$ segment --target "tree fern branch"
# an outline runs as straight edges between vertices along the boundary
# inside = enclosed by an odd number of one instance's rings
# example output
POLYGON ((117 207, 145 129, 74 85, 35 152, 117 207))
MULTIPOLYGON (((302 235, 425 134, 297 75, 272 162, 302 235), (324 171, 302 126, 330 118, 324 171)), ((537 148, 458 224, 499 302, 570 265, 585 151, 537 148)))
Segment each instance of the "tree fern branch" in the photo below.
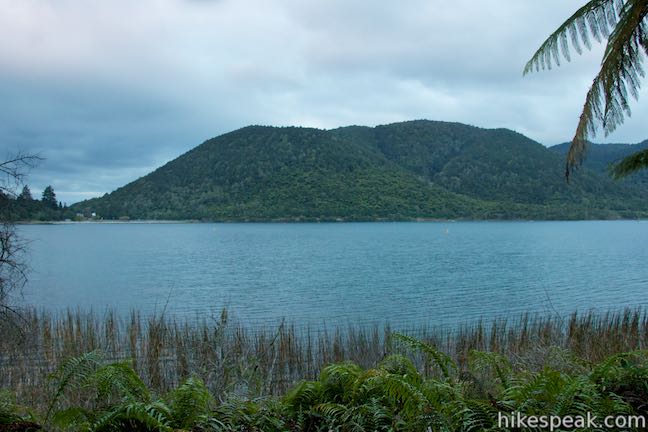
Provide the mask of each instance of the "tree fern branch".
POLYGON ((646 27, 644 20, 648 12, 648 1, 644 0, 627 1, 621 10, 618 22, 614 30, 609 37, 600 71, 595 78, 587 95, 585 102, 574 137, 567 155, 566 168, 566 178, 581 162, 586 149, 588 136, 595 134, 599 121, 607 135, 623 122, 625 116, 631 115, 628 100, 628 89, 633 97, 638 97, 639 79, 645 75, 642 66, 642 53, 640 49, 645 44, 646 34, 646 27))
POLYGON ((620 179, 627 176, 640 169, 648 168, 648 149, 633 154, 623 159, 611 167, 610 172, 611 176, 615 179, 620 179))
POLYGON ((615 0, 591 0, 578 10, 569 18, 552 34, 548 37, 527 63, 524 69, 524 74, 543 69, 551 69, 553 61, 559 67, 561 56, 570 62, 569 39, 577 54, 582 54, 581 42, 586 48, 591 49, 590 35, 600 42, 602 37, 606 36, 609 32, 610 27, 616 23, 615 0))

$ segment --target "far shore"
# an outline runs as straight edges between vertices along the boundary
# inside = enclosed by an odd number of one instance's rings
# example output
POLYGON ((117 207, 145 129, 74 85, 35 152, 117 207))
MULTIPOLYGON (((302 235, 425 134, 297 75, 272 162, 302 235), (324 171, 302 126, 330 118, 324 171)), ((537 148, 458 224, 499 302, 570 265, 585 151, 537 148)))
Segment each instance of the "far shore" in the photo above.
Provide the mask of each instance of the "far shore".
POLYGON ((98 220, 76 221, 68 220, 70 221, 19 221, 15 224, 22 225, 69 225, 92 224, 183 224, 206 223, 210 223, 197 220, 98 220))
POLYGON ((136 219, 130 220, 93 220, 75 221, 71 220, 59 221, 16 221, 15 224, 20 225, 73 225, 96 224, 192 224, 215 223, 227 224, 230 223, 294 223, 298 224, 305 223, 366 223, 377 222, 381 223, 392 222, 408 222, 412 223, 431 222, 451 223, 458 222, 573 222, 596 221, 644 221, 648 218, 581 219, 467 219, 459 218, 453 219, 431 218, 391 219, 353 219, 333 218, 329 219, 287 218, 283 219, 255 220, 256 219, 237 220, 190 220, 152 220, 146 219, 140 220, 136 219))

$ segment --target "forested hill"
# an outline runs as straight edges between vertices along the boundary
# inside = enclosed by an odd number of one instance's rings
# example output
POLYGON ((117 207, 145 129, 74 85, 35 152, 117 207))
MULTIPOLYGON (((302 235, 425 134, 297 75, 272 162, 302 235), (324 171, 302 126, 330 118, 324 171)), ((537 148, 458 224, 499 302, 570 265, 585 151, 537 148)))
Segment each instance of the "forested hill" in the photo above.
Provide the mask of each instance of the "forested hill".
POLYGON ((103 197, 76 204, 73 209, 80 212, 95 212, 105 218, 156 219, 261 220, 353 220, 439 218, 495 219, 504 218, 558 219, 639 217, 648 215, 648 193, 638 193, 637 188, 616 183, 597 172, 583 168, 568 186, 563 179, 563 156, 519 134, 505 129, 484 129, 461 124, 420 120, 375 127, 351 126, 328 131, 308 128, 251 126, 211 139, 153 172, 103 197))
MULTIPOLYGON (((583 165, 587 168, 601 174, 607 174, 610 165, 619 161, 625 157, 638 151, 648 149, 648 139, 638 144, 589 144, 586 156, 583 165)), ((621 183, 625 186, 632 185, 641 187, 639 193, 648 190, 648 170, 641 170, 622 180, 621 183)), ((550 150, 554 151, 564 157, 567 153, 570 143, 564 143, 550 147, 550 150)))

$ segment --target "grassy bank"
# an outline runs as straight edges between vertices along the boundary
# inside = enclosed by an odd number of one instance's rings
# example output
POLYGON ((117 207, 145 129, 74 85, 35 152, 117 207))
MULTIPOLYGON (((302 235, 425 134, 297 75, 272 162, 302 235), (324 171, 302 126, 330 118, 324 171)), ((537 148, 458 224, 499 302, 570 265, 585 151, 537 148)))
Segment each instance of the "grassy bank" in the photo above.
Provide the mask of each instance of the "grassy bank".
MULTIPOLYGON (((229 323, 225 311, 220 317, 199 322, 181 322, 166 317, 143 317, 135 313, 124 319, 112 312, 100 314, 72 312, 58 316, 32 310, 26 311, 19 326, 4 324, 0 330, 0 386, 13 401, 4 405, 30 407, 38 421, 52 423, 52 413, 80 406, 89 413, 104 414, 128 401, 145 405, 157 401, 169 405, 183 388, 201 392, 204 405, 203 420, 220 410, 232 409, 230 417, 249 411, 249 422, 261 414, 282 424, 278 429, 317 430, 338 425, 343 430, 367 430, 369 417, 384 413, 386 423, 405 431, 419 416, 431 425, 438 420, 456 428, 473 415, 482 417, 480 428, 492 423, 495 413, 521 406, 523 398, 537 399, 536 411, 541 411, 551 398, 566 398, 565 389, 570 390, 574 404, 589 394, 592 409, 622 410, 616 414, 646 409, 633 399, 648 395, 643 353, 622 356, 618 354, 644 349, 648 343, 648 318, 642 309, 599 314, 589 313, 561 317, 525 315, 513 320, 465 326, 453 331, 422 327, 405 332, 416 339, 394 336, 389 328, 352 327, 331 332, 300 329, 289 325, 254 330, 229 323), (124 367, 110 369, 115 383, 125 380, 122 387, 99 390, 97 378, 89 384, 83 381, 116 362, 124 367), (443 414, 440 405, 443 399, 460 405, 470 400, 466 419, 450 419, 457 407, 443 414), (632 397, 625 402, 622 396, 610 396, 611 384, 600 390, 601 382, 621 379, 632 397), (81 373, 70 367, 70 359, 93 366, 81 373), (65 369, 79 375, 64 381, 65 369), (136 398, 128 388, 131 384, 141 390, 136 398), (364 427, 355 429, 350 426, 354 417, 364 427), (531 392, 526 396, 510 393, 525 389, 531 392), (370 393, 355 394, 363 388, 370 393), (437 412, 439 419, 427 418, 437 412), (132 377, 124 370, 133 368, 132 377), (535 391, 526 387, 539 384, 535 391)), ((173 414, 160 414, 171 428, 173 414)), ((567 411, 577 405, 565 402, 567 411)), ((87 414, 86 427, 93 421, 87 414)))

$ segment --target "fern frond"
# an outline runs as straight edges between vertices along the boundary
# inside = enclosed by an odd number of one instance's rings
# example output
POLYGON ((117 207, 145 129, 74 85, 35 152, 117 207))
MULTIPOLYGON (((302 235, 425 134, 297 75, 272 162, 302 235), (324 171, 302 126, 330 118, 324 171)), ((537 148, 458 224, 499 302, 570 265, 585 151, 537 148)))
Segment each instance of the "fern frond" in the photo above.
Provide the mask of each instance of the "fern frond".
POLYGON ((645 21, 648 11, 648 3, 644 0, 628 0, 621 9, 619 19, 613 32, 610 34, 599 73, 594 79, 587 96, 571 146, 567 155, 566 170, 567 177, 575 167, 581 163, 586 149, 588 136, 596 134, 597 124, 600 123, 606 135, 615 130, 631 112, 629 105, 629 96, 637 100, 640 80, 644 75, 642 64, 643 53, 648 53, 648 27, 645 21))
POLYGON ((170 405, 174 426, 180 428, 189 428, 198 421, 199 417, 208 415, 212 398, 208 390, 203 381, 195 377, 190 377, 169 395, 170 405))
POLYGON ((307 409, 323 399, 323 389, 322 384, 318 381, 313 382, 311 381, 303 381, 295 386, 283 399, 285 403, 299 409, 307 409))
POLYGON ((492 352, 486 352, 474 350, 469 351, 468 363, 469 369, 474 373, 484 370, 486 368, 492 368, 504 388, 509 387, 509 377, 511 373, 511 364, 507 358, 500 354, 492 352))
POLYGON ((383 394, 391 404, 392 406, 402 410, 403 414, 414 415, 421 412, 424 406, 428 405, 428 401, 423 392, 416 386, 404 380, 401 376, 389 374, 372 377, 367 380, 367 385, 375 388, 379 388, 383 394))
MULTIPOLYGON (((613 383, 619 384, 623 383, 630 384, 637 382, 641 382, 648 383, 648 351, 642 350, 617 354, 608 358, 593 369, 590 375, 592 381, 605 385, 609 385, 613 383)), ((648 391, 648 384, 646 388, 648 391)))
POLYGON ((347 406, 342 404, 331 402, 324 402, 313 406, 312 410, 316 412, 320 413, 324 416, 329 419, 338 419, 342 417, 347 411, 347 406))
POLYGON ((241 400, 237 399, 228 399, 214 411, 214 418, 217 418, 219 423, 226 425, 227 429, 224 430, 236 430, 232 427, 244 424, 250 424, 252 421, 252 417, 249 412, 248 404, 241 400))
POLYGON ((70 359, 61 364, 55 372, 51 374, 49 378, 55 385, 54 391, 50 398, 45 416, 45 422, 49 421, 52 412, 56 404, 68 387, 76 383, 79 384, 84 383, 95 371, 99 366, 103 358, 102 354, 98 351, 92 351, 70 359))
MULTIPOLYGON (((629 97, 638 99, 640 80, 644 75, 642 63, 644 54, 648 54, 648 24, 645 19, 648 14, 648 2, 644 0, 590 0, 567 20, 544 42, 525 66, 524 74, 542 69, 550 69, 553 63, 559 66, 561 57, 570 61, 569 41, 578 54, 582 53, 581 44, 590 49, 592 38, 599 42, 607 38, 606 47, 600 69, 588 91, 575 133, 566 158, 565 174, 567 179, 576 167, 581 164, 588 145, 588 137, 596 134, 599 123, 606 136, 617 128, 631 112, 629 104, 629 97)), ((640 156, 633 161, 629 161, 614 171, 617 178, 645 166, 640 156)))
POLYGON ((524 74, 543 69, 551 69, 553 62, 559 67, 561 56, 568 61, 571 60, 569 47, 570 41, 575 51, 579 54, 583 53, 581 44, 585 46, 588 50, 591 49, 591 36, 598 42, 607 37, 617 21, 617 11, 622 2, 618 0, 591 0, 579 9, 569 18, 553 33, 549 36, 527 63, 524 69, 524 74))
POLYGON ((504 390, 502 394, 503 399, 502 404, 506 406, 512 407, 516 410, 530 414, 545 412, 551 412, 551 408, 557 396, 561 391, 566 381, 566 377, 558 371, 546 369, 532 376, 529 380, 513 382, 511 386, 504 390))
POLYGON ((412 349, 423 353, 438 366, 442 373, 445 379, 449 379, 451 370, 456 370, 457 368, 456 364, 448 355, 425 343, 413 337, 398 333, 393 333, 392 336, 396 339, 412 349))
MULTIPOLYGON (((229 431, 256 431, 283 432, 289 429, 283 420, 287 415, 290 408, 281 403, 269 399, 243 400, 234 398, 226 400, 223 404, 216 408, 214 412, 199 422, 194 428, 208 426, 212 428, 206 430, 229 431)), ((297 418, 297 423, 302 424, 307 421, 304 418, 310 415, 312 411, 307 411, 306 415, 301 409, 297 409, 292 412, 297 418)))
POLYGON ((613 178, 617 180, 627 176, 641 169, 648 168, 648 150, 644 150, 633 154, 623 159, 611 167, 610 173, 613 178))
POLYGON ((124 361, 109 364, 101 367, 88 379, 90 385, 96 388, 99 398, 107 398, 110 396, 115 395, 123 400, 146 402, 150 401, 150 395, 147 387, 132 367, 129 362, 124 361))
POLYGON ((379 363, 378 368, 394 375, 400 375, 412 382, 420 382, 422 378, 421 377, 413 362, 408 358, 404 356, 396 354, 391 354, 379 363))
POLYGON ((135 431, 140 430, 166 432, 170 432, 172 428, 169 420, 170 416, 170 411, 163 403, 159 402, 148 404, 137 402, 127 404, 119 405, 115 407, 99 419, 91 428, 91 432, 126 431, 124 430, 135 431))
POLYGON ((53 424, 64 430, 78 430, 85 431, 89 430, 93 418, 93 414, 91 411, 78 407, 71 407, 66 409, 57 411, 52 417, 53 424))
POLYGON ((359 366, 351 362, 343 362, 329 365, 324 368, 320 375, 320 381, 324 397, 328 400, 345 401, 353 397, 352 391, 358 379, 363 372, 359 366))
POLYGON ((7 391, 1 390, 0 393, 0 425, 9 424, 22 419, 17 413, 18 408, 16 404, 14 395, 7 391))
POLYGON ((472 431, 478 431, 497 430, 497 424, 498 410, 489 402, 481 400, 467 400, 462 403, 462 407, 457 409, 455 422, 461 425, 461 430, 472 431))

